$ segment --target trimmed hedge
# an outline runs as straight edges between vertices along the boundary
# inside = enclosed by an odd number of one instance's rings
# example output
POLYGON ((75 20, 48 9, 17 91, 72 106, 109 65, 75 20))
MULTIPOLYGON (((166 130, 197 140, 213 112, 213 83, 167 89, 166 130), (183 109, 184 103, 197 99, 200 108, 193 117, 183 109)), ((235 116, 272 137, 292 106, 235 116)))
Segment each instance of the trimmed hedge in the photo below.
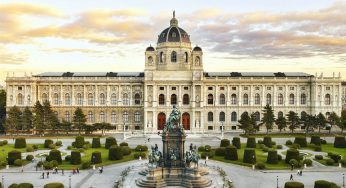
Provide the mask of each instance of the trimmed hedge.
POLYGON ((75 164, 73 165, 81 164, 81 155, 80 151, 71 151, 71 155, 70 164, 75 164))
POLYGON ((114 145, 109 148, 109 152, 108 159, 111 160, 119 160, 123 158, 123 152, 122 148, 114 145))
POLYGON ((301 147, 307 147, 307 142, 306 137, 300 136, 299 137, 295 137, 294 144, 297 144, 301 147))
POLYGON ((44 188, 64 188, 64 185, 62 183, 58 182, 54 182, 46 184, 45 183, 44 188))
POLYGON ((266 167, 264 163, 260 162, 258 163, 256 163, 255 168, 258 169, 265 169, 266 167))
POLYGON ((269 136, 265 136, 263 142, 263 144, 270 148, 272 147, 272 138, 269 136))
POLYGON ((210 152, 211 150, 211 146, 209 145, 205 145, 205 150, 206 152, 210 152))
POLYGON ((198 152, 202 152, 205 151, 205 147, 203 146, 199 146, 198 148, 198 152))
POLYGON ((202 152, 201 154, 201 158, 204 159, 206 158, 207 155, 209 160, 210 159, 214 157, 214 153, 212 152, 202 152))
POLYGON ((83 162, 81 166, 82 169, 89 169, 91 166, 91 162, 89 161, 85 161, 87 162, 83 162))
POLYGON ((338 186, 334 183, 323 180, 317 180, 316 182, 315 180, 314 187, 315 188, 337 188, 338 186))
POLYGON ((312 166, 312 160, 310 159, 305 159, 303 162, 303 164, 306 164, 308 166, 312 166))
POLYGON ((218 156, 225 156, 225 147, 218 147, 220 148, 216 148, 215 151, 215 155, 218 156))
POLYGON ((247 143, 246 147, 249 148, 256 148, 256 142, 255 137, 248 137, 247 139, 247 143))
POLYGON ((146 157, 146 153, 142 152, 135 152, 137 153, 133 153, 135 154, 133 155, 135 159, 139 159, 140 155, 142 159, 145 159, 146 157))
POLYGON ((78 148, 82 148, 85 143, 84 137, 82 136, 78 136, 75 138, 74 147, 78 148))
POLYGON ((268 151, 267 162, 269 164, 277 164, 278 162, 278 157, 277 150, 271 149, 268 151))
POLYGON ((130 147, 126 146, 120 146, 120 147, 122 150, 124 156, 132 154, 130 153, 132 152, 130 147))
POLYGON ((14 183, 10 185, 9 188, 33 188, 33 184, 29 183, 22 183, 18 184, 14 183))
POLYGON ((223 157, 227 160, 238 160, 237 148, 234 146, 229 146, 225 148, 225 157, 223 157))
POLYGON ((284 188, 304 188, 304 184, 300 182, 290 181, 291 182, 286 182, 284 188))
POLYGON ((228 139, 222 139, 220 143, 220 147, 226 147, 230 145, 230 140, 228 139))
POLYGON ((113 137, 107 137, 105 143, 105 148, 108 149, 112 146, 115 145, 117 145, 117 142, 115 138, 113 137))
POLYGON ((241 149, 241 142, 239 137, 233 137, 232 141, 232 145, 236 147, 237 149, 241 149))
POLYGON ((44 148, 49 148, 50 145, 54 143, 53 140, 49 139, 45 139, 44 144, 44 148))
POLYGON ((256 163, 256 154, 254 149, 252 148, 245 148, 244 153, 243 162, 246 163, 256 163))
POLYGON ((93 138, 92 141, 92 148, 100 148, 101 146, 100 138, 98 136, 97 138, 93 138))
POLYGON ((16 138, 15 141, 14 148, 26 148, 26 139, 22 137, 18 137, 20 138, 16 138))
POLYGON ((312 135, 311 138, 311 139, 310 143, 315 145, 320 146, 321 145, 321 141, 320 136, 316 135, 312 135))
POLYGON ((54 160, 58 162, 60 164, 62 163, 61 152, 59 150, 55 149, 54 149, 50 151, 49 154, 49 160, 47 161, 51 161, 54 160))
POLYGON ((144 145, 137 145, 135 149, 135 151, 140 152, 148 151, 148 147, 144 145))
POLYGON ((325 160, 327 165, 332 166, 330 165, 334 165, 335 161, 332 159, 327 159, 325 160))
POLYGON ((128 143, 127 142, 124 142, 120 143, 120 146, 128 146, 128 143))
POLYGON ((18 159, 21 159, 21 152, 16 150, 15 150, 8 152, 8 164, 10 165, 14 165, 14 161, 18 159))
POLYGON ((346 148, 346 141, 344 136, 335 136, 334 145, 335 148, 346 148))
POLYGON ((299 151, 296 149, 288 149, 286 155, 286 157, 285 162, 288 163, 290 163, 288 162, 292 159, 296 159, 295 160, 299 161, 299 151))
POLYGON ((17 166, 22 166, 23 165, 23 161, 21 159, 17 159, 14 161, 14 165, 17 166))
POLYGON ((102 163, 102 161, 101 152, 97 151, 95 151, 92 153, 91 160, 92 164, 97 164, 102 163))
POLYGON ((318 160, 323 160, 323 156, 321 155, 315 155, 315 159, 318 160))
POLYGON ((34 158, 34 156, 32 155, 27 155, 26 158, 27 161, 32 161, 34 158))

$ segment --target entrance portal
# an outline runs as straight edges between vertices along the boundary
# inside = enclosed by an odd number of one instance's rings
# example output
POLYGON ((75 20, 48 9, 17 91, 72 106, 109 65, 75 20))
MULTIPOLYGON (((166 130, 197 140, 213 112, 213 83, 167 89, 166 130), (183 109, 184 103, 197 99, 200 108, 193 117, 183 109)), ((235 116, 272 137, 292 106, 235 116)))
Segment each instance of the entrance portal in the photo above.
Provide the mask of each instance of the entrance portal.
POLYGON ((158 122, 157 120, 158 124, 158 130, 163 130, 164 128, 164 126, 166 122, 166 117, 165 113, 162 112, 158 114, 158 122))
POLYGON ((186 130, 190 130, 190 117, 189 113, 186 112, 182 114, 182 120, 183 128, 186 130))

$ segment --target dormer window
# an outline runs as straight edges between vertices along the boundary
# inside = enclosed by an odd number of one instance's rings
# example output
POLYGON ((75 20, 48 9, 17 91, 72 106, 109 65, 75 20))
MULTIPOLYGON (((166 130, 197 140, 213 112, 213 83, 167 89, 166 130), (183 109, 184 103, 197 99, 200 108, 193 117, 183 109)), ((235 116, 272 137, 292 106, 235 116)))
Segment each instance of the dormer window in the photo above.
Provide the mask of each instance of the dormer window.
POLYGON ((171 54, 171 62, 177 62, 177 54, 174 50, 171 54))
POLYGON ((172 34, 172 37, 176 38, 174 37, 176 37, 176 33, 174 31, 172 34))

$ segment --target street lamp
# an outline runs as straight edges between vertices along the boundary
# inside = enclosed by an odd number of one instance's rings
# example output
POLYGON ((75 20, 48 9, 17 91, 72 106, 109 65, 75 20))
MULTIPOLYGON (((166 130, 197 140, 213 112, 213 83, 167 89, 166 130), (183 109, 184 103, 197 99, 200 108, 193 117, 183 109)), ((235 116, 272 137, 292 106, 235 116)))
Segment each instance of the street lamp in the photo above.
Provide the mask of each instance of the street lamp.
POLYGON ((253 155, 252 159, 253 157, 253 170, 255 170, 255 155, 253 155))
POLYGON ((345 188, 345 174, 343 172, 342 176, 343 174, 343 188, 345 188))
POLYGON ((126 139, 125 128, 125 124, 124 122, 123 129, 123 135, 125 141, 126 139))
POLYGON ((277 175, 277 188, 279 188, 279 184, 278 177, 277 175))
POLYGON ((71 188, 71 175, 69 175, 69 188, 71 188))
POLYGON ((4 175, 2 175, 2 186, 5 187, 4 182, 4 175))
POLYGON ((224 132, 223 122, 223 120, 221 123, 221 133, 222 133, 221 137, 223 140, 224 136, 224 132))

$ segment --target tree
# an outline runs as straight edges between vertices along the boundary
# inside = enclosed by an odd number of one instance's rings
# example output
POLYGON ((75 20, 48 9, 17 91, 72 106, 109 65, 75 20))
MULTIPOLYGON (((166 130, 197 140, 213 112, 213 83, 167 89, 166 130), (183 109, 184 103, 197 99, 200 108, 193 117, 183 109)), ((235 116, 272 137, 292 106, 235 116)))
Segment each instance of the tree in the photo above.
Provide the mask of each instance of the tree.
POLYGON ((268 135, 269 129, 270 131, 273 127, 274 121, 275 123, 275 118, 272 107, 268 104, 264 107, 263 113, 262 122, 261 124, 264 124, 266 127, 267 133, 268 135))
POLYGON ((282 129, 283 129, 287 127, 287 125, 286 118, 283 116, 277 118, 275 123, 277 124, 278 128, 280 131, 281 133, 282 129))
POLYGON ((30 111, 29 107, 25 107, 24 112, 23 110, 22 121, 22 129, 24 130, 28 130, 28 132, 31 128, 32 130, 33 116, 31 110, 30 111))
POLYGON ((33 122, 34 129, 36 130, 36 133, 42 134, 44 131, 44 112, 43 107, 39 101, 38 100, 35 104, 33 111, 34 115, 33 122))
POLYGON ((2 133, 5 129, 4 130, 6 115, 6 94, 5 90, 0 90, 0 130, 2 133))
POLYGON ((83 128, 85 132, 85 134, 91 134, 95 131, 97 130, 97 125, 96 127, 94 123, 93 125, 84 124, 83 128))
POLYGON ((342 118, 340 118, 340 120, 337 124, 337 125, 341 130, 341 134, 343 134, 343 131, 346 127, 346 119, 342 118))
POLYGON ((293 134, 294 129, 298 128, 297 127, 300 123, 299 118, 297 114, 298 113, 292 112, 294 111, 289 111, 289 113, 285 116, 287 116, 288 124, 289 124, 289 128, 293 134))
POLYGON ((94 126, 95 127, 99 130, 101 130, 103 136, 105 134, 106 130, 110 130, 114 128, 115 127, 111 126, 111 124, 103 122, 101 123, 95 123, 94 126))
POLYGON ((318 126, 319 132, 319 134, 322 127, 323 129, 326 125, 327 121, 324 115, 320 112, 317 116, 317 120, 316 121, 318 126))
POLYGON ((340 119, 340 117, 334 112, 332 112, 329 117, 329 121, 331 125, 330 130, 329 128, 329 133, 330 135, 331 131, 333 125, 337 125, 339 123, 340 119))
POLYGON ((251 125, 253 130, 252 131, 252 132, 259 131, 260 127, 259 123, 258 125, 256 120, 257 118, 256 113, 255 112, 251 114, 250 119, 251 125))
POLYGON ((244 112, 241 116, 240 120, 237 122, 239 123, 238 127, 243 130, 244 130, 245 134, 246 134, 250 133, 254 131, 254 128, 250 117, 247 112, 244 112))
POLYGON ((80 136, 80 132, 83 128, 84 127, 87 120, 86 117, 81 109, 82 108, 77 107, 74 113, 73 120, 74 125, 78 130, 80 136))
POLYGON ((310 128, 314 128, 316 126, 317 118, 315 115, 306 115, 305 119, 304 117, 304 121, 303 123, 305 127, 306 135, 310 129, 310 128))
POLYGON ((63 120, 60 124, 60 128, 64 130, 66 132, 67 136, 71 130, 72 124, 70 122, 63 120))
POLYGON ((15 130, 20 130, 22 126, 21 121, 21 116, 22 114, 20 110, 17 106, 12 106, 14 107, 11 107, 8 113, 8 116, 5 122, 5 125, 6 131, 11 132, 15 130))

